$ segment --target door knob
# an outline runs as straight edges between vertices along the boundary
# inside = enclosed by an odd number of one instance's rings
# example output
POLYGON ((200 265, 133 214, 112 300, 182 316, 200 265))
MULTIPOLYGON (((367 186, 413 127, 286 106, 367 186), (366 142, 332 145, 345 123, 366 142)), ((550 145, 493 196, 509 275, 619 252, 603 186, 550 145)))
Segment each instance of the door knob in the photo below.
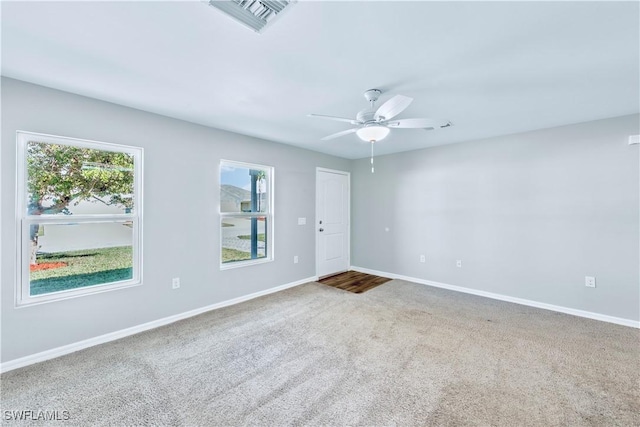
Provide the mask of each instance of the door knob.
POLYGON ((319 232, 323 232, 324 230, 325 229, 321 228, 320 227, 319 232))

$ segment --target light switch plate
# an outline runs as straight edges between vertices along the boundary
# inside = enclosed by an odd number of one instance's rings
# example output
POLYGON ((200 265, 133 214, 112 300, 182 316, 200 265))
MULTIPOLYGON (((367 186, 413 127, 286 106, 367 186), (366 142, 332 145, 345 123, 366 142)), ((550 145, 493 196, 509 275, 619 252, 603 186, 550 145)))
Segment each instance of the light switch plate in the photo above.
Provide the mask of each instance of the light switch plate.
POLYGON ((306 225, 306 217, 301 217, 299 218, 298 219, 298 225, 306 225))

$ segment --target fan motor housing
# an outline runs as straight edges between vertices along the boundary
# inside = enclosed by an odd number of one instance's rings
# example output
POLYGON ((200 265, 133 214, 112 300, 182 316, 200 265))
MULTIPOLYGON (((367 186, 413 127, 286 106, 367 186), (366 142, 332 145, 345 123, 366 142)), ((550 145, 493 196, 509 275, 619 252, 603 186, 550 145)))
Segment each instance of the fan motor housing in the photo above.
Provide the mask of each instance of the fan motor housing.
POLYGON ((358 113, 356 119, 360 122, 364 123, 371 122, 375 121, 374 114, 375 116, 375 110, 367 109, 368 110, 363 110, 359 112, 358 113))

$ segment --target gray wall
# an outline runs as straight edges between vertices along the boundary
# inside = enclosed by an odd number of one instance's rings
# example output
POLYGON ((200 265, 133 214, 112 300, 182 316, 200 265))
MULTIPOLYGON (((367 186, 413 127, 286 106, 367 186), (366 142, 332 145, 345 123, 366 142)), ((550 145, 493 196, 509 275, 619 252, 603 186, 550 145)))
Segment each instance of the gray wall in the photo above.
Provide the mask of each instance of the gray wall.
POLYGON ((376 158, 376 173, 371 175, 367 158, 354 162, 197 125, 14 80, 2 78, 1 233, 2 361, 7 361, 315 275, 314 218, 315 166, 352 171, 352 265, 635 320, 639 320, 639 208, 640 202, 638 146, 627 146, 628 135, 639 133, 640 116, 636 115, 376 158), (15 270, 15 133, 17 129, 144 147, 144 282, 142 286, 18 309, 14 308, 15 270), (221 158, 275 166, 275 262, 239 269, 219 271, 218 165, 221 158), (584 287, 584 275, 597 276, 597 289, 584 287), (181 277, 181 289, 171 290, 171 277, 181 277), (307 217, 307 226, 297 226, 297 217, 307 217), (462 269, 455 268, 456 258, 464 260, 462 269), (419 263, 419 254, 427 255, 427 263, 419 263), (293 254, 300 256, 300 264, 292 264, 293 254))
POLYGON ((315 275, 315 237, 313 228, 315 212, 315 170, 317 166, 349 171, 351 161, 205 127, 10 79, 2 78, 2 143, 1 147, 2 223, 1 233, 2 253, 1 286, 2 308, 2 361, 6 361, 277 286, 315 275), (15 199, 16 129, 144 147, 144 282, 142 286, 23 308, 14 309, 16 235, 14 215, 15 199), (224 271, 219 271, 219 159, 235 160, 275 166, 275 262, 224 271), (171 277, 181 277, 181 289, 171 290, 171 277), (307 226, 297 226, 297 217, 307 217, 307 226), (299 255, 299 263, 293 265, 293 255, 299 255))
POLYGON ((640 116, 632 115, 532 132, 379 157, 372 176, 368 159, 354 161, 352 168, 352 265, 520 298, 634 320, 640 320, 639 269, 639 145, 628 146, 628 135, 639 133, 640 116), (584 287, 585 275, 596 276, 597 289, 584 287), (420 254, 426 254, 426 264, 419 263, 420 254), (462 260, 462 268, 456 268, 457 259, 462 260))

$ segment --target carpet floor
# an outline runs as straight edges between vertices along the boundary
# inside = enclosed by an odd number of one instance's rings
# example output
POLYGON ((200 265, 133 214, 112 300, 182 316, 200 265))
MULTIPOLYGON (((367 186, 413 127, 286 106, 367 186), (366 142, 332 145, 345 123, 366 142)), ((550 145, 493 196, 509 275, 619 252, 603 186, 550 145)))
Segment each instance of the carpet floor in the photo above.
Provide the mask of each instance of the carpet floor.
MULTIPOLYGON (((313 282, 146 332, 1 375, 3 424, 11 425, 4 411, 19 410, 67 411, 70 419, 58 425, 183 425, 194 426, 277 425, 570 426, 640 426, 640 331, 635 329, 395 280, 358 296, 313 282)), ((14 425, 30 425, 22 420, 14 425)))

